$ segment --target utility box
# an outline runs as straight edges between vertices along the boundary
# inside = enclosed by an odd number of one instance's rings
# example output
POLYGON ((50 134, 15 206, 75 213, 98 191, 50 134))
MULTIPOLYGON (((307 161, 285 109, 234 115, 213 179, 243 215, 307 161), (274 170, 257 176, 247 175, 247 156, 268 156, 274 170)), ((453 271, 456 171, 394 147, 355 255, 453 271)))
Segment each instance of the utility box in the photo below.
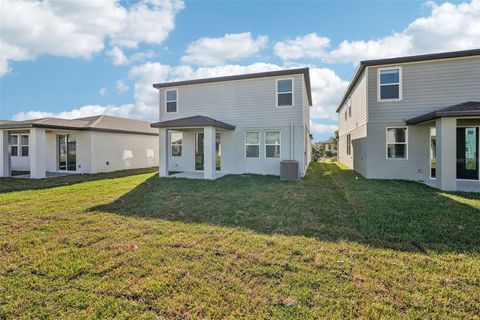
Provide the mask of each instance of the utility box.
POLYGON ((280 179, 283 180, 299 180, 299 165, 298 161, 294 160, 282 160, 280 164, 280 179))

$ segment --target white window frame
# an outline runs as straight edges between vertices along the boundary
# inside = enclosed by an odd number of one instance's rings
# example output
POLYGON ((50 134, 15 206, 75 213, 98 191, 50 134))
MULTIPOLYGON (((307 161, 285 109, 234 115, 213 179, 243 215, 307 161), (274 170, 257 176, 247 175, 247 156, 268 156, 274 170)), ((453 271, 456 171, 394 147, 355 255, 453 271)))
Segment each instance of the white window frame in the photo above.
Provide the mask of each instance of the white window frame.
POLYGON ((170 137, 169 135, 170 143, 170 156, 173 157, 182 157, 183 155, 183 143, 184 137, 183 132, 175 131, 170 131, 170 137), (180 133, 182 136, 181 140, 182 140, 181 144, 177 144, 173 145, 172 136, 173 133, 180 133), (181 148, 181 150, 180 155, 173 155, 173 146, 180 146, 181 148))
POLYGON ((385 151, 385 155, 387 160, 408 160, 409 154, 409 143, 408 130, 408 126, 393 126, 389 127, 386 127, 385 132, 386 143, 385 147, 386 147, 385 151), (405 158, 389 158, 388 155, 388 145, 391 144, 404 144, 406 145, 405 158), (405 142, 393 143, 389 143, 388 138, 388 129, 405 129, 405 142))
POLYGON ((281 145, 281 130, 277 129, 268 129, 264 131, 264 150, 265 158, 268 159, 280 159, 281 157, 282 148, 281 145), (279 134, 279 144, 267 144, 266 135, 267 137, 267 132, 278 132, 279 134), (267 146, 276 146, 278 145, 279 147, 279 156, 277 157, 267 157, 267 150, 266 152, 267 146))
POLYGON ((276 79, 275 87, 276 97, 275 95, 276 103, 276 108, 293 108, 295 103, 295 99, 294 88, 295 83, 294 78, 278 78, 280 79, 276 79), (291 80, 292 82, 292 91, 290 92, 283 92, 279 93, 278 90, 278 82, 284 80, 291 80), (286 93, 291 93, 292 95, 292 103, 291 105, 279 106, 278 103, 278 95, 281 94, 288 94, 286 93))
POLYGON ((261 157, 260 153, 261 147, 260 149, 261 139, 261 135, 260 131, 251 130, 249 131, 245 131, 244 139, 244 157, 247 159, 258 159, 261 157), (258 146, 259 154, 258 152, 258 157, 247 157, 247 146, 258 146), (247 134, 249 133, 258 133, 258 144, 255 144, 247 143, 247 134))
POLYGON ((29 157, 30 155, 30 151, 29 144, 30 140, 29 138, 29 134, 20 134, 19 137, 19 142, 18 140, 19 146, 19 156, 22 157, 29 157), (24 156, 22 151, 23 147, 27 147, 28 153, 28 155, 26 156, 24 156), (22 141, 22 137, 23 137, 26 136, 28 140, 28 144, 23 144, 22 141))
POLYGON ((165 113, 167 114, 171 114, 178 113, 179 107, 179 92, 177 88, 172 89, 170 88, 166 89, 165 90, 165 95, 164 93, 165 101, 165 113), (170 91, 176 91, 176 100, 167 100, 167 92, 169 92, 170 91), (171 111, 169 112, 167 108, 167 103, 170 102, 176 102, 176 111, 171 111))
MULTIPOLYGON (((390 67, 386 67, 378 68, 377 73, 377 102, 399 101, 403 100, 403 76, 402 67, 400 66, 388 66, 390 67), (399 83, 398 81, 399 89, 399 96, 398 98, 388 99, 381 99, 381 90, 380 90, 382 85, 381 82, 381 71, 386 70, 391 70, 394 69, 398 69, 399 71, 399 83)), ((398 83, 390 83, 388 84, 383 84, 386 85, 394 85, 398 83)))
POLYGON ((10 148, 10 155, 14 157, 19 157, 21 156, 20 145, 20 135, 18 134, 12 134, 11 133, 9 142, 10 148), (15 136, 17 137, 17 143, 15 144, 11 144, 11 137, 12 137, 15 136), (15 156, 12 155, 12 151, 11 151, 14 146, 17 148, 17 155, 15 156))
POLYGON ((346 151, 346 155, 351 156, 352 146, 351 138, 351 134, 347 134, 346 139, 347 140, 346 143, 347 147, 346 151))

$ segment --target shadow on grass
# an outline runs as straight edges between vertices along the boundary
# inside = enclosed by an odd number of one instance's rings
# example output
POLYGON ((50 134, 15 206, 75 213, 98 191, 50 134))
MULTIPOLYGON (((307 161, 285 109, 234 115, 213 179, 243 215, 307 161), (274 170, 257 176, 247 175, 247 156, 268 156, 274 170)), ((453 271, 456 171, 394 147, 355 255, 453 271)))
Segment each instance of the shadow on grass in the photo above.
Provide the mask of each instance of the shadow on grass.
MULTIPOLYGON (((447 197, 436 190, 414 182, 377 180, 367 180, 335 163, 312 163, 305 178, 298 182, 281 182, 278 177, 250 175, 229 176, 213 181, 177 179, 160 179, 154 176, 110 204, 95 207, 90 209, 131 216, 243 228, 266 234, 279 234, 312 237, 328 241, 354 241, 377 247, 407 251, 434 252, 478 252, 480 245, 480 211, 475 207, 447 197)), ((459 193, 453 195, 460 198, 467 196, 459 193)))
POLYGON ((90 181, 102 179, 108 179, 124 177, 126 176, 154 172, 158 170, 158 167, 153 167, 151 168, 133 169, 116 171, 107 173, 89 174, 76 174, 64 176, 44 178, 45 179, 15 178, 0 178, 0 193, 28 190, 43 189, 75 184, 90 181))

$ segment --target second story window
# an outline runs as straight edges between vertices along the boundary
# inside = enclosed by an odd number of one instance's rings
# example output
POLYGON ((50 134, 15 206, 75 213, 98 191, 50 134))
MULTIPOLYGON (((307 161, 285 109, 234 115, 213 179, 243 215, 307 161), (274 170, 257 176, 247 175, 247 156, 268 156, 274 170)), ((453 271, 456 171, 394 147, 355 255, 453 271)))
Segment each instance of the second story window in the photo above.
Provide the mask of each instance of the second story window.
POLYGON ((352 110, 351 103, 351 99, 349 99, 348 102, 348 111, 349 117, 352 117, 352 110))
POLYGON ((166 90, 165 93, 166 113, 173 113, 177 112, 178 96, 178 90, 174 89, 172 90, 166 90))
POLYGON ((379 69, 378 76, 378 101, 398 100, 402 100, 401 67, 395 67, 393 68, 385 68, 379 69))
POLYGON ((293 106, 293 79, 278 79, 277 82, 277 107, 289 107, 293 106))

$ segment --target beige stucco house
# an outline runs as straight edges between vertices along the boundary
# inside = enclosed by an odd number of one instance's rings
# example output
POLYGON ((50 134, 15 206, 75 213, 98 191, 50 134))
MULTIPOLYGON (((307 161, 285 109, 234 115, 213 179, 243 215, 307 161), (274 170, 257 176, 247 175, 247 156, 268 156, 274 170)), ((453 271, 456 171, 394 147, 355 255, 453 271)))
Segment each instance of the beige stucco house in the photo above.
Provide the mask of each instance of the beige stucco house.
POLYGON ((75 119, 45 118, 23 121, 0 121, 0 177, 7 177, 17 170, 32 178, 43 178, 47 176, 63 174, 107 172, 128 169, 158 166, 158 131, 150 127, 150 123, 142 121, 102 115, 75 119))

